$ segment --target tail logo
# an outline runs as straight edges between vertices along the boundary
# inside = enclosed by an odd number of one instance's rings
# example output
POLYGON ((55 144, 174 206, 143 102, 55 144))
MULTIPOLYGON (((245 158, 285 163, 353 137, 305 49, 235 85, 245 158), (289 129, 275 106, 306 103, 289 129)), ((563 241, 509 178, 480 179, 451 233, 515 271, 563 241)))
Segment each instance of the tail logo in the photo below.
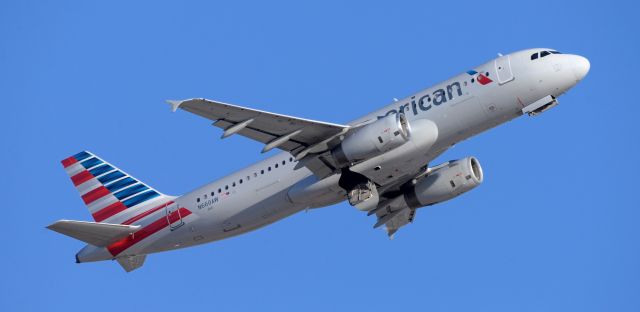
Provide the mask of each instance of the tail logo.
POLYGON ((163 195, 150 187, 119 169, 87 151, 84 151, 62 160, 62 164, 92 215, 96 222, 118 222, 118 216, 137 205, 143 206, 162 199, 163 195))

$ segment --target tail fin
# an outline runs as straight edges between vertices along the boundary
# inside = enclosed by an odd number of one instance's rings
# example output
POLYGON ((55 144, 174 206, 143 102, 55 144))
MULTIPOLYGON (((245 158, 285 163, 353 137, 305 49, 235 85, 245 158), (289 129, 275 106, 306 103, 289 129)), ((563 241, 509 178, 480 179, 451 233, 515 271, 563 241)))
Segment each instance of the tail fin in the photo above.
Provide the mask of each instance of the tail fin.
POLYGON ((103 222, 119 224, 132 217, 138 212, 165 202, 172 198, 159 192, 129 175, 123 171, 87 151, 83 151, 61 161, 65 169, 96 222, 103 222))

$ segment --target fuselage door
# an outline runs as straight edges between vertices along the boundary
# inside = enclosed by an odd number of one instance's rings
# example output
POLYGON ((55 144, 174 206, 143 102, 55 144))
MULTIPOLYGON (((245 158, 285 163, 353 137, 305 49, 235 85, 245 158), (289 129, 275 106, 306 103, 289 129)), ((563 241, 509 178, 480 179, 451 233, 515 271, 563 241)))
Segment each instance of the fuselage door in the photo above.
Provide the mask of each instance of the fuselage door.
POLYGON ((172 231, 184 225, 184 222, 181 215, 178 204, 174 202, 170 203, 169 203, 165 206, 166 214, 166 218, 169 225, 170 230, 172 231))
POLYGON ((509 82, 515 79, 512 70, 510 60, 510 55, 498 57, 495 61, 495 68, 497 75, 498 83, 501 85, 509 82))

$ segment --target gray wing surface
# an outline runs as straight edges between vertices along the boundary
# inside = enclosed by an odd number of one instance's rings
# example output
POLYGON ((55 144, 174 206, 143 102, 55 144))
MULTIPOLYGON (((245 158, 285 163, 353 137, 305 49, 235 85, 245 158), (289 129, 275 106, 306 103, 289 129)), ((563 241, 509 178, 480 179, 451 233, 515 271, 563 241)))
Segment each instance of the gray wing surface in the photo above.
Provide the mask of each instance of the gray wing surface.
MULTIPOLYGON (((168 101, 175 112, 178 108, 214 121, 213 125, 224 130, 223 138, 233 134, 238 134, 264 144, 263 152, 276 148, 289 152, 300 159, 307 155, 326 151, 330 146, 330 141, 349 130, 349 126, 318 121, 278 114, 205 99, 191 99, 180 101, 168 101)), ((333 168, 327 167, 327 163, 320 160, 306 159, 304 165, 318 176, 323 177, 333 172, 333 168)))

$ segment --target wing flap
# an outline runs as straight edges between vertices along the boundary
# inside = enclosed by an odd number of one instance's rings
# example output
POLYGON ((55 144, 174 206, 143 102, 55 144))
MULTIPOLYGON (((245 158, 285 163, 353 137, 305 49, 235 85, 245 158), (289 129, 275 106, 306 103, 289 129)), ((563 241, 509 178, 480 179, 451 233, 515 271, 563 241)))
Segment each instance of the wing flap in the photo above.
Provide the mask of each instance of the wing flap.
POLYGON ((68 220, 60 220, 46 227, 49 229, 98 247, 105 247, 116 241, 117 241, 134 233, 140 226, 125 225, 105 223, 68 220))

